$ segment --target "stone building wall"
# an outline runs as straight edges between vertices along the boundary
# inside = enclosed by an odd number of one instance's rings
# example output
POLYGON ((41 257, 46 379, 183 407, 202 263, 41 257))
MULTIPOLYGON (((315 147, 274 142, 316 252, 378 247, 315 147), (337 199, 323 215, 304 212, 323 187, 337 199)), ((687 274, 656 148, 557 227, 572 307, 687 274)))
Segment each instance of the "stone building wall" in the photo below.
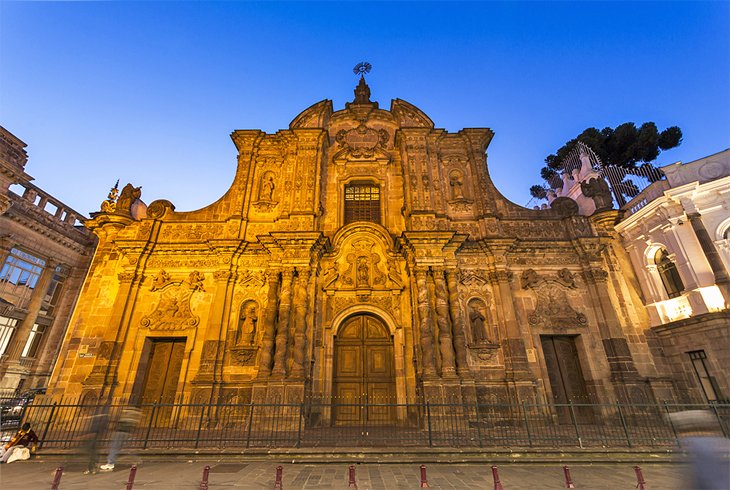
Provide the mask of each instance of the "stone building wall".
POLYGON ((565 401, 604 402, 672 399, 672 389, 651 360, 636 280, 612 228, 617 213, 608 211, 584 218, 569 198, 554 200, 551 209, 531 210, 512 204, 496 190, 487 172, 486 151, 494 133, 486 128, 467 128, 453 134, 437 128, 421 110, 400 99, 393 100, 389 111, 380 109, 362 79, 353 102, 337 112, 326 99, 297 115, 288 128, 269 135, 257 130, 235 130, 231 136, 238 150, 238 166, 231 188, 221 199, 200 211, 178 212, 168 200, 152 201, 144 214, 132 185, 86 223, 100 240, 54 374, 57 395, 138 399, 152 396, 182 398, 198 402, 298 402, 307 397, 325 400, 382 396, 398 402, 438 401, 545 402, 560 400, 559 389, 570 395, 565 401), (349 185, 377 187, 380 219, 345 221, 349 185), (556 385, 556 370, 570 368, 570 386, 556 385), (163 380, 156 366, 163 350, 169 360, 163 380), (360 331, 354 322, 361 316, 367 320, 360 331), (573 364, 558 367, 566 355, 573 364))

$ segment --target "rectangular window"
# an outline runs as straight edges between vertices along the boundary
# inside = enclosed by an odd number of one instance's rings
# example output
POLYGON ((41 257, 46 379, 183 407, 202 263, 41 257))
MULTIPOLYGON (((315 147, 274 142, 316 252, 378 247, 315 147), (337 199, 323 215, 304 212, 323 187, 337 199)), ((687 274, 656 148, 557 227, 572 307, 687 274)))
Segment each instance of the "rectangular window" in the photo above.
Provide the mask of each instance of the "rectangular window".
POLYGON ((1 316, 0 317, 0 355, 5 354, 8 346, 13 335, 17 324, 17 319, 1 316))
POLYGON ((44 260, 22 251, 14 247, 0 270, 0 298, 11 303, 18 308, 24 308, 29 300, 33 289, 34 289, 46 264, 44 260))
POLYGON ((716 381, 713 376, 711 376, 707 368, 706 361, 707 358, 704 350, 699 350, 697 351, 687 352, 690 358, 704 394, 708 402, 717 402, 720 397, 720 393, 716 381))
POLYGON ((58 265, 44 297, 40 310, 40 314, 47 316, 53 316, 55 308, 59 302, 63 288, 64 277, 62 267, 58 265))
POLYGON ((28 339, 21 355, 22 357, 33 358, 36 356, 39 347, 46 329, 45 325, 34 324, 30 333, 28 339))
POLYGON ((344 220, 344 224, 360 221, 366 221, 380 223, 380 190, 379 186, 369 183, 352 183, 345 186, 344 220))

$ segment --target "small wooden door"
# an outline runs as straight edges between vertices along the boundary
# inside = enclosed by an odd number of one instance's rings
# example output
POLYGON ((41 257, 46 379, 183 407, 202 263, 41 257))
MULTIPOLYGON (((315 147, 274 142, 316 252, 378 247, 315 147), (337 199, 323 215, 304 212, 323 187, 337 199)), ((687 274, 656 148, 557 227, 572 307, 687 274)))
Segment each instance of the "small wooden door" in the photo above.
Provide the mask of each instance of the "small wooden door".
POLYGON ((395 403, 395 380, 393 360, 393 340, 384 324, 378 319, 369 315, 358 315, 349 319, 340 329, 335 344, 333 399, 335 422, 339 425, 353 425, 363 423, 389 424, 393 422, 395 412, 391 404, 395 403))
MULTIPOLYGON (((575 342, 575 336, 541 336, 541 343, 555 403, 562 406, 557 407, 558 418, 561 423, 572 423, 571 408, 566 404, 586 404, 590 403, 585 381, 582 371, 575 342)), ((591 410, 587 407, 574 407, 573 412, 579 421, 588 422, 591 417, 591 410)))
POLYGON ((172 339, 152 339, 146 368, 141 400, 143 404, 159 403, 168 404, 174 403, 184 354, 185 338, 176 338, 172 339))

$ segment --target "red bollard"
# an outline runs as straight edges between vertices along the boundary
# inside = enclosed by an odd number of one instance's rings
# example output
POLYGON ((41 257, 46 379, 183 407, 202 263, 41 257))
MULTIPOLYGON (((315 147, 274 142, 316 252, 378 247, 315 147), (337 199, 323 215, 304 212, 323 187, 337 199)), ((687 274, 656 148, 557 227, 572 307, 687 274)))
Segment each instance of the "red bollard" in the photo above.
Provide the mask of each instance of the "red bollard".
POLYGON ((59 490, 59 486, 60 482, 63 472, 64 467, 62 466, 58 466, 55 472, 54 479, 52 483, 51 490, 59 490))
POLYGON ((206 465, 203 470, 203 475, 202 480, 201 480, 199 489, 202 490, 208 490, 208 481, 209 477, 210 467, 209 465, 206 465))
POLYGON ((430 488, 427 479, 426 466, 421 464, 420 469, 420 473, 421 477, 420 488, 430 488))
POLYGON ((636 488, 640 490, 645 490, 645 486, 646 482, 644 479, 641 468, 637 465, 638 466, 634 466, 634 468, 636 475, 637 479, 637 483, 636 488))
POLYGON ((569 467, 567 466, 563 466, 564 475, 565 479, 565 488, 576 488, 572 480, 570 473, 569 467))
POLYGON ((497 466, 492 465, 494 466, 491 467, 493 476, 494 484, 494 490, 504 490, 504 489, 500 480, 497 466))
POLYGON ((276 478, 274 488, 274 490, 283 490, 283 484, 282 480, 283 472, 283 467, 281 466, 277 466, 276 469, 276 478))
POLYGON ((355 466, 350 464, 349 469, 349 479, 348 488, 351 487, 358 488, 357 485, 356 481, 355 466))
POLYGON ((127 483, 126 490, 132 490, 133 488, 134 481, 136 474, 137 469, 137 465, 132 465, 131 470, 130 468, 129 478, 127 483))

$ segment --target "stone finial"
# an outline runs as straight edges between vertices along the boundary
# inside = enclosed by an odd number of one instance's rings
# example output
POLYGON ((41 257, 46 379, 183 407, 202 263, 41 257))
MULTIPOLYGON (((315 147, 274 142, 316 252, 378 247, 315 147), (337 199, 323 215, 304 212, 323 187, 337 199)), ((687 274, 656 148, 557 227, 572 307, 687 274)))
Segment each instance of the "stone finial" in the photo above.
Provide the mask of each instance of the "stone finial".
POLYGON ((365 81, 364 76, 361 76, 358 84, 354 91, 355 97, 353 103, 358 104, 367 104, 371 103, 370 98, 371 93, 369 87, 365 81))
POLYGON ((119 178, 115 184, 110 190, 106 200, 101 203, 101 212, 108 213, 114 213, 116 209, 116 205, 118 197, 118 190, 119 178))

